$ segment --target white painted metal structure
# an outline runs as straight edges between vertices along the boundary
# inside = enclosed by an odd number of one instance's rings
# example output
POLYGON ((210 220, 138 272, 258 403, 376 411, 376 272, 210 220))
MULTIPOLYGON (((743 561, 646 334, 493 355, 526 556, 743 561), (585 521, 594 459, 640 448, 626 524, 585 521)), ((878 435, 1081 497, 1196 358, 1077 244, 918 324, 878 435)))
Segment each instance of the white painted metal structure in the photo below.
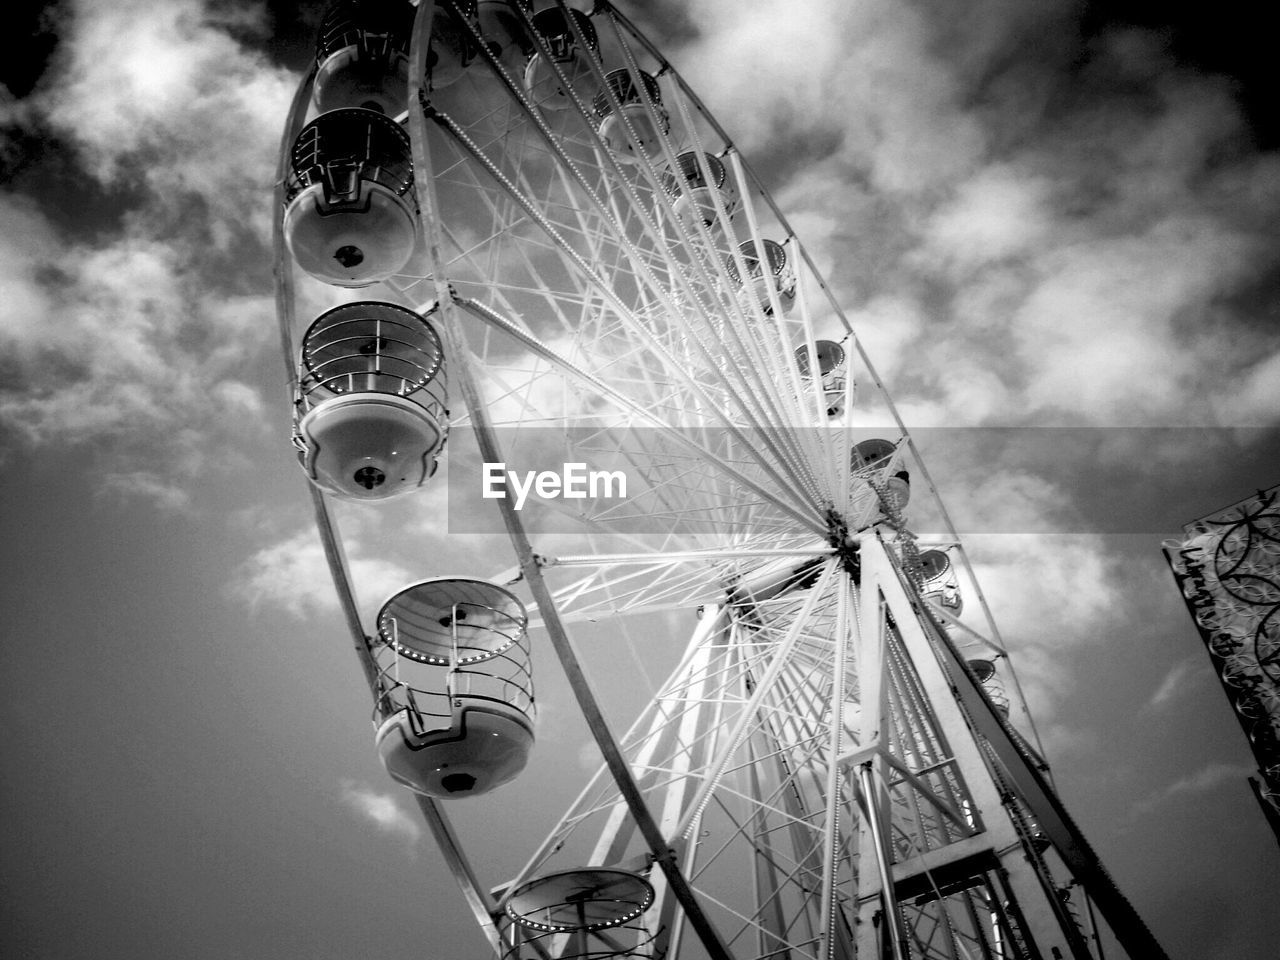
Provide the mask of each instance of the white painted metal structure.
MULTIPOLYGON (((533 463, 553 426, 557 450, 590 463, 624 463, 632 485, 626 501, 539 503, 542 516, 559 511, 561 533, 537 548, 536 513, 496 500, 540 628, 559 659, 605 763, 517 876, 478 878, 449 823, 430 799, 419 798, 430 826, 495 954, 508 956, 524 936, 512 899, 554 877, 605 869, 644 877, 654 896, 638 918, 646 934, 624 941, 583 925, 531 944, 532 955, 748 958, 1097 958, 1087 892, 1130 957, 1164 956, 1056 800, 1001 640, 924 465, 845 316, 787 223, 730 140, 666 60, 614 7, 600 2, 586 18, 543 0, 537 19, 519 3, 504 8, 523 29, 529 69, 511 69, 512 42, 488 44, 480 22, 446 2, 421 1, 410 55, 408 119, 423 246, 385 290, 421 314, 435 308, 461 407, 485 462, 533 463), (641 716, 621 735, 610 727, 567 637, 575 621, 606 621, 625 642, 631 617, 699 607, 702 616, 684 653, 641 716), (444 89, 426 82, 431 30, 469 31, 479 57, 444 89), (947 549, 971 618, 922 598, 921 546, 947 549), (1010 713, 999 712, 966 661, 998 661, 1015 697, 1010 713), (844 404, 831 402, 815 344, 835 339, 846 355, 844 404), (943 533, 919 544, 903 514, 909 477, 912 512, 943 533), (697 217, 670 186, 674 176, 697 185, 697 217), (553 38, 537 33, 537 20, 559 24, 553 38), (892 438, 871 458, 866 440, 892 438)), ((354 603, 328 503, 316 492, 317 514, 367 678, 374 658, 354 603)), ((280 294, 283 338, 294 337, 288 276, 280 294)), ((290 127, 303 122, 304 89, 290 127)))

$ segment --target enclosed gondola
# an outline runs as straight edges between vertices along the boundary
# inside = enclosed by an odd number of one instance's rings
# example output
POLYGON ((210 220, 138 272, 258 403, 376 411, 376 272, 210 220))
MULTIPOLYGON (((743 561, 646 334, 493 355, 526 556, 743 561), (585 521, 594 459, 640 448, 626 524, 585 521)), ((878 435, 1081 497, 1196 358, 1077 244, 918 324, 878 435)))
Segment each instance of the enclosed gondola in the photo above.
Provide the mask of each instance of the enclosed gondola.
POLYGON ((773 316, 775 297, 783 315, 788 315, 795 301, 796 278, 783 246, 770 239, 761 239, 759 247, 753 239, 742 242, 737 249, 746 269, 746 279, 744 283, 735 255, 725 257, 725 268, 739 295, 743 308, 749 312, 758 307, 765 316, 773 316))
POLYGON ((903 468, 898 446, 887 439, 876 438, 862 441, 854 445, 850 459, 851 473, 862 484, 855 484, 855 489, 864 491, 870 489, 878 500, 880 511, 889 519, 900 516, 910 500, 909 472, 903 468))
POLYGON ((392 778, 422 795, 443 798, 483 794, 515 778, 525 766, 534 742, 534 702, 526 612, 521 602, 506 589, 486 581, 462 578, 435 578, 416 583, 395 594, 382 606, 377 619, 378 698, 375 714, 377 751, 392 778))
POLYGON ((483 42, 493 56, 509 70, 514 70, 517 61, 523 66, 524 60, 532 51, 532 45, 520 13, 521 9, 529 10, 529 0, 478 0, 476 11, 477 23, 483 42))
POLYGON ((316 59, 317 70, 312 90, 315 106, 321 113, 343 108, 362 107, 394 117, 407 110, 408 56, 415 9, 407 0, 339 0, 326 9, 317 40, 316 59))
POLYGON ((663 189, 670 199, 674 214, 687 225, 692 226, 699 222, 710 229, 719 225, 719 210, 723 210, 725 221, 732 221, 739 206, 738 194, 722 161, 712 154, 689 151, 677 155, 674 170, 664 170, 660 177, 663 189))
POLYGON ((637 159, 642 156, 653 157, 660 151, 661 138, 668 132, 670 125, 668 115, 662 104, 660 88, 656 78, 642 71, 637 71, 640 82, 637 86, 630 69, 617 69, 606 74, 604 88, 595 95, 593 103, 600 138, 622 159, 637 159))
POLYGON ((528 956, 554 956, 563 960, 599 960, 635 956, 650 956, 654 932, 643 923, 643 915, 655 901, 655 892, 649 881, 639 874, 617 868, 592 866, 543 875, 524 882, 514 889, 506 903, 506 913, 514 922, 511 934, 514 944, 505 956, 507 960, 528 956))
POLYGON ((991 702, 994 708, 1002 717, 1007 718, 1010 712, 1010 703, 994 661, 989 659, 971 659, 966 661, 966 665, 973 677, 979 684, 991 702))
POLYGON ((416 490, 432 476, 448 435, 447 385, 444 356, 439 334, 428 319, 391 303, 357 302, 336 307, 315 320, 304 336, 300 355, 295 412, 295 440, 303 467, 312 483, 344 499, 380 500, 416 490))
MULTIPOLYGON (((818 340, 812 344, 812 354, 816 358, 827 418, 839 417, 844 411, 846 403, 846 353, 839 343, 829 340, 818 340)), ((812 380, 812 365, 810 361, 810 346, 804 345, 795 350, 796 363, 803 380, 812 380)))
POLYGON ((291 173, 286 187, 283 229, 289 250, 300 268, 318 280, 341 287, 362 287, 388 278, 405 268, 417 246, 417 210, 414 198, 410 141, 406 132, 396 121, 373 109, 345 108, 325 113, 301 129, 291 151, 291 173))
POLYGON ((532 52, 525 69, 525 88, 534 105, 545 111, 562 111, 572 106, 575 94, 588 110, 599 87, 590 62, 599 46, 596 31, 588 15, 580 10, 569 9, 567 17, 560 7, 551 7, 535 13, 531 20, 535 37, 530 40, 532 52))
POLYGON ((957 617, 963 612, 963 601, 950 557, 946 551, 930 548, 919 555, 923 585, 921 592, 923 599, 957 617))

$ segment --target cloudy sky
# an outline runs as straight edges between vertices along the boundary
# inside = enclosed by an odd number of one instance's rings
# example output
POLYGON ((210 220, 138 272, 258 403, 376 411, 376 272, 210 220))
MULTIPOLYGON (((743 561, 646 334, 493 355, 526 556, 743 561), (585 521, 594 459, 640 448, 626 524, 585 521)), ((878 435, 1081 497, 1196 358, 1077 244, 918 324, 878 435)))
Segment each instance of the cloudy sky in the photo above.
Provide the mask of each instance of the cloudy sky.
MULTIPOLYGON (((1280 481, 1280 244, 1280 128, 1268 97, 1278 78, 1254 12, 1238 0, 1175 21, 1139 2, 845 0, 628 3, 755 165, 831 283, 911 425, 985 428, 981 458, 946 455, 936 478, 961 525, 1029 693, 1062 795, 1117 880, 1175 959, 1268 957, 1280 939, 1280 855, 1244 783, 1251 758, 1160 556, 1159 543, 1182 523, 1280 481), (1054 436, 1056 459, 1013 442, 1025 436, 1054 436)), ((287 103, 305 65, 323 4, 219 0, 17 3, 0 71, 0 426, 6 631, 0 707, 5 727, 0 942, 11 957, 335 958, 398 954, 481 957, 485 949, 404 794, 387 780, 371 747, 368 699, 334 604, 287 436, 289 412, 274 325, 269 250, 273 169, 287 103)), ((457 806, 456 819, 488 880, 518 867, 485 821, 499 816, 540 837, 591 761, 586 736, 553 669, 540 676, 540 747, 516 791, 457 806)), ((368 613, 389 587, 429 574, 407 558, 447 554, 459 573, 487 574, 482 539, 444 541, 440 513, 428 498, 395 527, 369 512, 347 546, 368 613)), ((641 670, 662 675, 662 644, 641 670)))

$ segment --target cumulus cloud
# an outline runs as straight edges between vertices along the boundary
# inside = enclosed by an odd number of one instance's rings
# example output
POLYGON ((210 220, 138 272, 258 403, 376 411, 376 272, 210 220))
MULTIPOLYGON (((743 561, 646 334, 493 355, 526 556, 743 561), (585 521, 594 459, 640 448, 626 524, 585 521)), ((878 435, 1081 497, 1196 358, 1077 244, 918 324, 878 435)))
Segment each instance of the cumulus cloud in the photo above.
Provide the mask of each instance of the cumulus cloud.
POLYGON ((1236 765, 1220 763, 1211 763, 1151 794, 1134 805, 1132 815, 1136 817, 1148 814, 1158 807, 1181 796, 1208 792, 1232 781, 1243 781, 1255 771, 1247 765, 1236 765))
POLYGON ((417 844, 423 830, 417 820, 403 809, 397 796, 387 792, 379 792, 353 780, 343 780, 340 785, 342 802, 365 820, 373 825, 381 832, 406 842, 410 848, 417 844))
MULTIPOLYGON (((254 553, 240 568, 231 582, 230 592, 255 606, 262 604, 273 605, 300 619, 337 610, 338 604, 323 547, 315 530, 306 529, 254 553)), ((365 542, 358 536, 347 536, 344 540, 348 572, 362 610, 373 613, 386 597, 415 579, 404 567, 378 556, 365 556, 365 542)))
POLYGON ((1262 426, 1274 423, 1276 411, 1280 409, 1280 352, 1262 356, 1255 362, 1245 364, 1211 400, 1216 421, 1229 424, 1262 426))
POLYGON ((236 455, 209 457, 210 449, 235 450, 238 438, 253 437, 267 410, 258 389, 258 364, 272 337, 274 313, 264 268, 272 214, 270 196, 280 125, 294 80, 231 37, 253 28, 254 8, 180 0, 174 3, 73 4, 54 60, 34 93, 20 104, 7 104, 2 120, 13 130, 51 143, 76 158, 78 187, 92 201, 93 219, 69 218, 58 201, 29 189, 27 195, 0 193, 6 228, 0 242, 0 282, 7 294, 0 308, 0 338, 6 375, 0 393, 0 424, 29 444, 95 444, 104 455, 105 487, 132 495, 152 493, 157 503, 174 509, 190 496, 187 486, 204 471, 238 466, 236 455))
POLYGON ((130 472, 108 472, 103 477, 99 495, 113 497, 121 500, 142 499, 166 513, 174 514, 187 512, 192 499, 187 491, 175 483, 151 471, 141 470, 130 472))
POLYGON ((20 256, 1 257, 0 280, 9 297, 0 311, 0 342, 7 357, 0 364, 7 372, 0 390, 0 423, 32 446, 96 443, 107 448, 101 476, 118 492, 157 493, 159 502, 173 505, 187 496, 179 489, 210 470, 238 468, 242 459, 235 453, 243 439, 260 439, 266 413, 249 360, 260 348, 273 311, 267 297, 235 295, 213 305, 209 294, 187 276, 179 255, 171 245, 135 237, 99 249, 64 244, 53 238, 51 228, 22 204, 9 204, 27 217, 29 243, 21 244, 21 233, 4 242, 24 247, 20 256), (121 478, 145 478, 147 483, 125 483, 121 478))
POLYGON ((1198 669, 1202 673, 1206 666, 1199 658, 1187 658, 1173 665, 1162 679, 1148 701, 1147 707, 1152 709, 1164 706, 1180 696, 1187 686, 1199 676, 1198 669))
POLYGON ((208 207, 214 242, 230 240, 244 223, 253 224, 260 239, 266 238, 271 220, 270 204, 264 201, 274 178, 274 155, 295 79, 236 41, 227 28, 243 29, 266 12, 249 5, 230 6, 190 0, 158 4, 144 0, 111 4, 77 3, 55 80, 45 88, 41 104, 49 122, 73 140, 90 172, 104 182, 138 177, 150 188, 152 205, 178 207, 197 197, 208 207))
POLYGON ((579 770, 586 772, 592 772, 600 768, 602 762, 599 748, 595 740, 588 740, 580 743, 576 752, 576 764, 579 770))
POLYGON ((1248 149, 1247 129, 1227 81, 1176 67, 1158 35, 1140 30, 1114 30, 1085 44, 1070 4, 1017 5, 1001 0, 975 0, 944 12, 887 1, 848 5, 821 0, 757 7, 715 0, 689 9, 700 35, 675 58, 758 167, 773 173, 775 192, 834 286, 890 387, 925 423, 1077 423, 1102 425, 1274 423, 1280 409, 1274 372, 1280 337, 1259 320, 1267 308, 1252 286, 1278 263, 1270 226, 1280 209, 1277 158, 1248 149), (751 70, 724 70, 744 50, 752 50, 751 70))
POLYGON ((22 243, 20 234, 5 242, 25 249, 5 262, 13 296, 0 320, 0 334, 16 372, 0 395, 0 416, 36 443, 58 439, 78 441, 104 435, 180 427, 207 405, 253 417, 262 413, 256 390, 235 378, 245 353, 261 346, 258 330, 270 321, 270 301, 263 297, 234 297, 216 307, 216 330, 205 326, 204 293, 185 279, 179 255, 169 244, 134 237, 101 249, 66 247, 25 203, 10 206, 18 212, 34 242, 22 243))
MULTIPOLYGON (((1035 706, 1036 720, 1052 719, 1056 704, 1071 692, 1071 680, 1063 655, 1068 647, 1108 641, 1114 606, 1122 601, 1124 586, 1120 562, 1109 555, 1101 538, 1087 535, 1006 535, 967 536, 976 582, 980 583, 1015 665, 1027 701, 1035 706)), ((965 620, 981 633, 986 631, 971 587, 960 586, 966 597, 965 620)))

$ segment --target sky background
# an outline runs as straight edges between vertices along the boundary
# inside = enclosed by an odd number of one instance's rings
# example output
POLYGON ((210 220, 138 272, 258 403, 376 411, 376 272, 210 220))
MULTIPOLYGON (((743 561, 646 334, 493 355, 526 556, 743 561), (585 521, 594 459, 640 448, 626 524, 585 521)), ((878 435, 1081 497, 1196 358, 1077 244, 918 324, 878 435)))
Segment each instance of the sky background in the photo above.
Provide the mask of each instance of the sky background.
MULTIPOLYGON (((482 958, 485 948, 404 792, 386 778, 373 751, 367 695, 333 598, 288 437, 289 411, 274 324, 269 253, 274 163, 289 98, 306 64, 323 4, 132 0, 110 2, 16 3, 0 64, 0 422, 5 631, 0 677, 5 831, 0 832, 0 948, 12 958, 482 958)), ((1271 103, 1277 64, 1255 9, 1237 0, 1178 16, 1159 5, 971 0, 943 5, 887 0, 669 1, 624 6, 664 50, 751 160, 836 291, 910 425, 1033 429, 1033 435, 1075 438, 1055 460, 990 441, 983 458, 944 456, 933 469, 944 498, 969 516, 967 543, 1023 679, 1063 798, 1123 890, 1176 960, 1271 957, 1280 938, 1280 854, 1244 782, 1252 759, 1161 557, 1159 543, 1186 522, 1280 481, 1280 244, 1280 126, 1271 103)), ((485 882, 500 882, 549 827, 595 761, 544 641, 535 639, 541 737, 530 769, 506 791, 449 807, 485 882)), ((429 491, 394 512, 350 511, 348 550, 367 620, 387 591, 427 575, 492 573, 492 540, 444 537, 440 494, 429 491)), ((584 637, 585 661, 621 724, 693 628, 692 613, 633 626, 646 641, 638 672, 621 678, 606 644, 584 637)))

